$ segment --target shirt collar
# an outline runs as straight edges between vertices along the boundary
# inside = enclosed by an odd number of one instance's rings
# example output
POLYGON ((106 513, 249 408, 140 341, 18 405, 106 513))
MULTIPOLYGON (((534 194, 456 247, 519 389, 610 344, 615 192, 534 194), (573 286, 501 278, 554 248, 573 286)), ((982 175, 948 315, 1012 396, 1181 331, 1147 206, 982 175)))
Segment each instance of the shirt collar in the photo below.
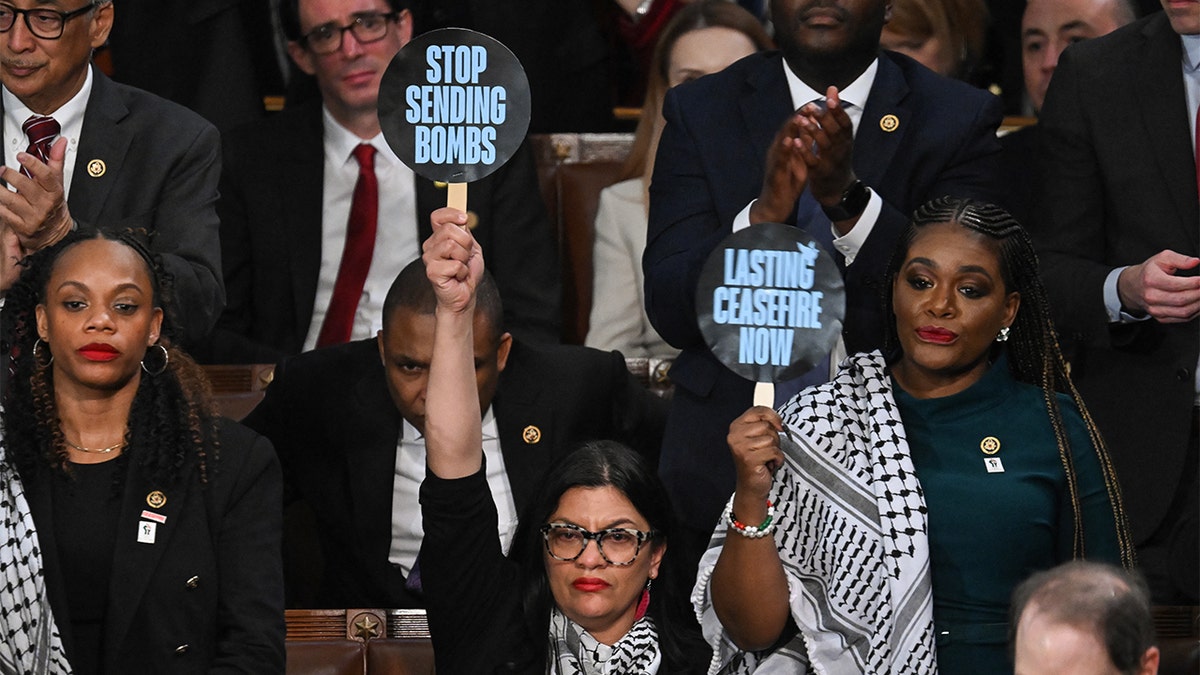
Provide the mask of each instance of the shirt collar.
MULTIPOLYGON (((59 124, 64 134, 68 127, 75 128, 81 124, 87 105, 93 83, 92 67, 88 67, 83 85, 80 90, 57 110, 45 114, 54 118, 59 124)), ((26 120, 31 116, 40 114, 32 111, 14 94, 5 87, 0 87, 0 94, 5 112, 6 126, 19 131, 26 120)))
POLYGON ((352 151, 359 145, 364 143, 372 145, 376 151, 375 159, 377 170, 381 161, 387 165, 395 165, 400 163, 398 156, 392 151, 381 132, 369 140, 363 140, 337 122, 327 107, 322 106, 323 116, 324 146, 327 157, 336 164, 353 163, 352 151))
MULTIPOLYGON (((864 108, 877 73, 879 61, 876 57, 857 79, 839 92, 840 97, 844 104, 852 105, 861 109, 864 108)), ((781 59, 794 110, 816 99, 825 100, 825 92, 817 92, 799 78, 787 64, 786 59, 781 59)))
POLYGON ((1183 55, 1183 59, 1185 70, 1189 72, 1200 72, 1200 34, 1196 35, 1182 35, 1183 55))
MULTIPOLYGON (((483 441, 494 440, 498 437, 498 429, 492 408, 489 406, 483 416, 481 424, 483 441)), ((425 440, 422 434, 406 419, 402 419, 403 428, 401 437, 404 442, 415 442, 423 445, 425 440)))

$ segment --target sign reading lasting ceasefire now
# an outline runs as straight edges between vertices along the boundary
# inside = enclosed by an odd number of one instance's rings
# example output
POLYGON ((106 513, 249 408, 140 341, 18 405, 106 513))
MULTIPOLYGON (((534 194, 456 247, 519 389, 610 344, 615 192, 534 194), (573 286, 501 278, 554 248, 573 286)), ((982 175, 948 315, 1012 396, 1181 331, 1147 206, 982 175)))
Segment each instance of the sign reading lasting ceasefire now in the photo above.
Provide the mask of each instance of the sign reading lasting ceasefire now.
POLYGON ((531 107, 528 82, 520 62, 503 44, 488 36, 474 31, 450 28, 433 31, 414 38, 394 57, 381 82, 379 105, 381 126, 388 145, 415 172, 429 179, 454 183, 467 183, 483 178, 507 162, 526 137, 531 107))
POLYGON ((698 286, 696 303, 700 329, 715 357, 736 373, 755 382, 776 382, 800 376, 825 359, 841 331, 845 311, 844 284, 835 262, 807 233, 796 227, 774 223, 761 223, 730 235, 713 251, 702 270, 698 286))

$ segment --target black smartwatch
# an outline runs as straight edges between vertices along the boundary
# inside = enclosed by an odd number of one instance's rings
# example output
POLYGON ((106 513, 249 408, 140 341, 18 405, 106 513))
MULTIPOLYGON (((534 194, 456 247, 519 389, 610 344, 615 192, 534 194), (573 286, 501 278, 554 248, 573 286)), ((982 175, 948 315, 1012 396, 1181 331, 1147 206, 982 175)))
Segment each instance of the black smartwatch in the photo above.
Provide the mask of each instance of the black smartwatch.
POLYGON ((869 188, 860 180, 855 180, 842 194, 839 202, 832 206, 822 206, 823 211, 832 222, 838 222, 853 219, 861 215, 869 202, 871 193, 869 188))

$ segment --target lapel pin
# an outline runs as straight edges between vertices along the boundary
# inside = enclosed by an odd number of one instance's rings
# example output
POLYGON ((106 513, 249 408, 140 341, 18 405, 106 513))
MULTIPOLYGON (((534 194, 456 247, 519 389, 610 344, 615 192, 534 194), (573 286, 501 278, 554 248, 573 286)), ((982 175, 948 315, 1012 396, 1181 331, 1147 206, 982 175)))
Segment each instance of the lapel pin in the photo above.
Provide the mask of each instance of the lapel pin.
POLYGON ((887 114, 881 118, 879 124, 881 129, 885 132, 890 133, 896 131, 899 126, 899 120, 897 116, 893 114, 887 114))
POLYGON ((155 539, 157 523, 150 521, 140 521, 138 527, 138 532, 137 541, 140 543, 151 544, 155 543, 155 539))
POLYGON ((540 442, 541 436, 541 430, 536 426, 530 425, 525 427, 522 433, 522 438, 526 444, 536 444, 540 442))
POLYGON ((1004 468, 1001 459, 994 456, 999 452, 1001 445, 999 439, 993 436, 987 436, 980 443, 980 448, 983 453, 987 455, 984 459, 985 467, 988 473, 1004 473, 1004 468))
POLYGON ((142 510, 140 518, 154 521, 160 524, 164 524, 167 520, 167 516, 147 510, 142 510))
POLYGON ((146 498, 147 504, 152 508, 157 509, 161 508, 166 504, 167 498, 163 492, 156 490, 149 493, 146 498))
POLYGON ((102 177, 106 171, 106 165, 104 161, 100 159, 92 159, 87 164, 87 169, 88 175, 94 178, 102 177))

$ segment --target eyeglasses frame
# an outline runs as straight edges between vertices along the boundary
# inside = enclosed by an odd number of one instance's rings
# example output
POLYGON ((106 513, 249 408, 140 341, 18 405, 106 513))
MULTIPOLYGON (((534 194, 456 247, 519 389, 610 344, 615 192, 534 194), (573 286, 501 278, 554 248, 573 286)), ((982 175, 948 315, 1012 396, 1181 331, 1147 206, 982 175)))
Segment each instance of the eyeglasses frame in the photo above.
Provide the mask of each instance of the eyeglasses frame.
POLYGON ((658 536, 659 532, 654 530, 642 531, 632 528, 610 528, 596 532, 592 532, 574 524, 558 522, 544 524, 540 529, 547 553, 556 560, 564 562, 572 562, 578 559, 586 550, 588 541, 595 541, 600 555, 608 564, 616 566, 628 566, 636 562, 642 546, 645 542, 658 536), (621 532, 635 537, 637 541, 635 552, 632 558, 628 562, 620 563, 610 560, 604 551, 601 541, 602 536, 614 532, 621 532), (569 558, 564 558, 557 555, 551 550, 549 536, 550 531, 555 528, 566 528, 577 532, 583 536, 584 541, 579 553, 569 558))
POLYGON ((8 7, 14 12, 13 23, 6 29, 0 30, 0 33, 8 33, 16 24, 17 15, 21 15, 27 28, 34 37, 46 40, 59 40, 65 31, 67 23, 70 19, 84 14, 97 8, 103 3, 92 0, 82 7, 68 12, 64 12, 46 7, 37 7, 29 9, 21 9, 7 3, 0 3, 0 7, 8 7), (61 21, 59 32, 56 36, 51 37, 39 35, 35 32, 30 22, 29 14, 35 12, 46 12, 58 15, 61 21))
MULTIPOLYGON (((390 23, 398 21, 401 12, 397 11, 390 12, 366 12, 356 14, 350 23, 344 26, 331 25, 331 28, 338 31, 338 40, 336 46, 326 52, 318 52, 311 46, 311 36, 319 30, 328 26, 333 22, 323 24, 314 28, 300 37, 297 42, 307 49, 318 55, 326 55, 335 53, 343 47, 345 33, 348 31, 354 34, 354 27, 360 25, 364 18, 379 17, 390 23)), ((369 40, 363 40, 355 33, 355 38, 361 44, 371 44, 385 38, 389 32, 385 29, 384 33, 377 38, 369 40)))

